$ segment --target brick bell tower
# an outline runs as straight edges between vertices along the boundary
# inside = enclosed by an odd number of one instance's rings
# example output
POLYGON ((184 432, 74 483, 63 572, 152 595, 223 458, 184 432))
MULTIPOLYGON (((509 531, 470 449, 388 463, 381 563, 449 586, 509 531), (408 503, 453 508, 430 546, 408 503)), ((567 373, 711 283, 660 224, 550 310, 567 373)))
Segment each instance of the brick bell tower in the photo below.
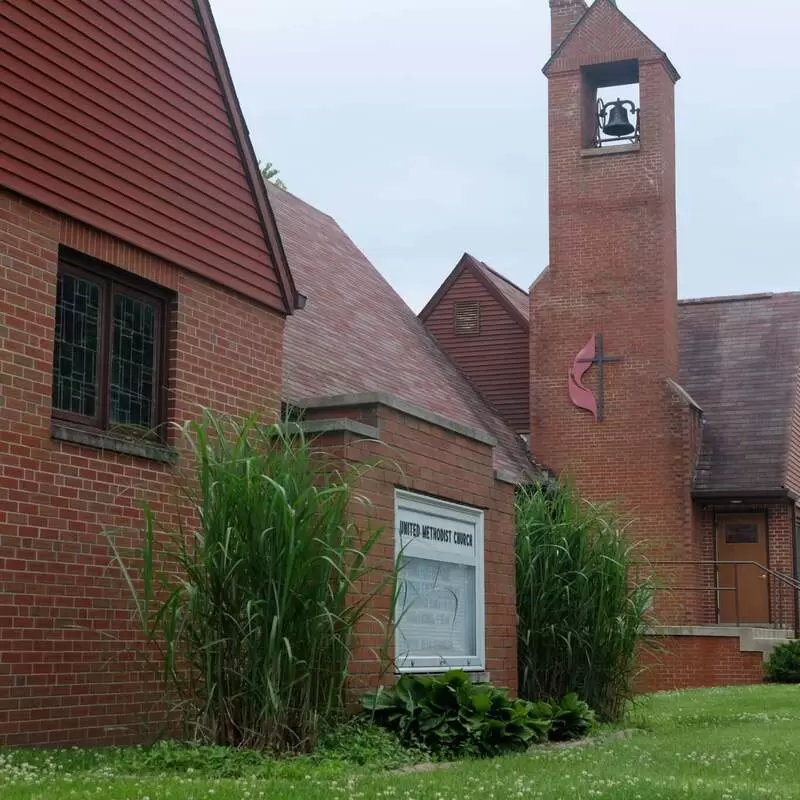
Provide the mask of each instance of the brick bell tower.
MULTIPOLYGON (((665 54, 624 15, 612 0, 596 0, 589 8, 583 0, 551 0, 553 54, 543 69, 549 83, 549 175, 550 265, 531 288, 531 446, 535 457, 557 472, 570 474, 586 499, 617 501, 630 521, 633 538, 646 542, 652 558, 696 560, 702 557, 692 533, 691 488, 691 419, 686 396, 678 388, 677 284, 675 174, 674 87, 679 76, 665 54)), ((694 613, 680 614, 688 622, 694 613)))

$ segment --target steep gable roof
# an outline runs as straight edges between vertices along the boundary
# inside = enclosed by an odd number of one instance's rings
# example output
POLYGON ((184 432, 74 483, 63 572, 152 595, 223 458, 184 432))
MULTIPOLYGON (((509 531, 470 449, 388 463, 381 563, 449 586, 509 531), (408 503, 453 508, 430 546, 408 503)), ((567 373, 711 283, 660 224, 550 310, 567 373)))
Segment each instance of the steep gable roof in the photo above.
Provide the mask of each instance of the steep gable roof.
POLYGON ((702 449, 695 479, 695 492, 775 492, 787 488, 793 414, 797 398, 800 363, 800 293, 784 293, 682 301, 679 306, 680 382, 703 409, 705 422, 702 449))
POLYGON ((420 320, 331 217, 288 193, 270 185, 269 194, 298 288, 308 299, 304 311, 287 320, 284 348, 284 396, 290 402, 312 397, 373 393, 388 394, 453 422, 483 432, 497 440, 494 452, 495 468, 519 476, 533 469, 522 440, 489 408, 426 331, 420 320))
POLYGON ((529 308, 528 294, 503 276, 469 254, 465 252, 453 270, 419 314, 421 320, 426 320, 446 295, 449 289, 465 271, 470 271, 524 328, 528 326, 529 308))
POLYGON ((37 3, 26 0, 5 0, 0 3, 0 16, 8 58, 3 61, 3 158, 0 164, 0 185, 26 197, 283 312, 290 313, 296 303, 295 291, 207 0, 119 0, 109 4, 89 0, 37 3))
POLYGON ((544 74, 549 76, 553 71, 573 69, 586 65, 636 59, 642 60, 661 59, 675 82, 680 76, 665 53, 624 14, 620 11, 614 0, 595 0, 552 55, 543 68, 544 74))

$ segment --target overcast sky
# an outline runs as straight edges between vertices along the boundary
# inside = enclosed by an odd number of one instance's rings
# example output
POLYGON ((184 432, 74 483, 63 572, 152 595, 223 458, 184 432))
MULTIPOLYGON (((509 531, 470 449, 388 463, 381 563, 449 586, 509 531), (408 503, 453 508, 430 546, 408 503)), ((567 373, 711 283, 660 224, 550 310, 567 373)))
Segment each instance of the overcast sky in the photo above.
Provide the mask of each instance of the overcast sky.
MULTIPOLYGON (((548 248, 547 193, 546 81, 540 70, 549 55, 549 10, 545 0, 211 0, 256 153, 275 163, 292 192, 332 215, 416 311, 420 309, 466 250, 526 288, 546 265, 548 248)), ((679 275, 681 297, 800 289, 800 4, 795 0, 770 0, 766 14, 761 4, 737 0, 619 0, 620 8, 669 55, 683 77, 677 86, 679 275)))

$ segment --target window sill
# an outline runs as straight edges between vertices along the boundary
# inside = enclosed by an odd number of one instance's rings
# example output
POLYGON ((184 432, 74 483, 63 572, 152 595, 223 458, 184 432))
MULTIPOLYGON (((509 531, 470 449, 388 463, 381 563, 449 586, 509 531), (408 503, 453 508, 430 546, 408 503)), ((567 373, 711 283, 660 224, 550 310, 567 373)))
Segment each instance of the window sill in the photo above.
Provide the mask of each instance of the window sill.
POLYGON ((399 677, 406 674, 420 676, 438 676, 454 670, 458 670, 466 673, 472 683, 483 683, 490 682, 490 673, 482 667, 473 667, 450 666, 438 668, 410 668, 396 667, 394 671, 395 676, 399 677))
POLYGON ((164 445, 140 440, 124 439, 102 431, 93 431, 73 426, 57 421, 53 421, 51 431, 52 438, 57 440, 113 452, 121 453, 163 463, 173 463, 177 458, 177 452, 164 445))
POLYGON ((620 155, 628 153, 639 152, 641 148, 641 143, 635 143, 623 145, 614 145, 603 147, 598 147, 586 148, 581 150, 581 156, 586 158, 591 157, 598 157, 616 155, 620 155))

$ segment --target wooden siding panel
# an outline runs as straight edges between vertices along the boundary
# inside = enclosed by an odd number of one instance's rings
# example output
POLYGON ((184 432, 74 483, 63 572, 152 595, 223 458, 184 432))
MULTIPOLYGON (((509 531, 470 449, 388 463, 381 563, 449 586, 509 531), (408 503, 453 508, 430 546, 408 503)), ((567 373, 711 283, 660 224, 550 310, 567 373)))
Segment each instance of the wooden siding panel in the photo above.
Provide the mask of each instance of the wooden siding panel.
MULTIPOLYGON (((111 174, 94 169, 84 164, 78 168, 68 152, 56 153, 53 148, 39 142, 39 146, 29 149, 14 142, 6 142, 6 155, 24 165, 29 159, 36 158, 41 171, 45 172, 50 180, 55 179, 70 186, 70 195, 81 201, 85 208, 93 208, 97 200, 95 193, 99 185, 109 189, 109 200, 104 203, 104 216, 115 209, 125 218, 129 226, 135 230, 137 223, 157 235, 161 244, 173 248, 175 253, 181 253, 186 258, 206 263, 210 266, 221 263, 220 272, 248 280, 251 274, 242 269, 234 262, 230 264, 230 272, 224 267, 231 250, 217 244, 211 237, 205 236, 204 246, 194 245, 194 237, 183 236, 194 219, 190 214, 184 214, 172 207, 166 207, 171 213, 167 216, 161 214, 154 200, 154 206, 147 206, 142 195, 131 191, 129 184, 107 177, 111 174), (171 218, 176 224, 171 224, 171 218)), ((31 176, 32 181, 36 180, 34 173, 19 172, 20 177, 31 176)), ((203 235, 202 228, 188 232, 203 235)), ((29 140, 36 144, 36 140, 29 136, 29 140)))
MULTIPOLYGON (((80 140, 72 140, 74 150, 53 145, 48 127, 28 118, 28 127, 24 131, 17 125, 12 128, 6 148, 6 155, 24 160, 32 156, 26 151, 32 150, 43 160, 42 167, 50 160, 47 170, 55 177, 62 172, 79 186, 103 185, 117 198, 113 204, 128 208, 128 213, 139 216, 149 224, 169 232, 176 230, 176 225, 192 229, 197 234, 208 236, 214 243, 208 250, 224 258, 229 248, 248 258, 258 258, 260 238, 257 233, 237 239, 219 226, 221 220, 204 209, 195 214, 187 213, 181 207, 149 194, 149 180, 132 170, 123 162, 109 158, 96 151, 90 164, 76 154, 81 145, 80 140)), ((70 145, 70 139, 60 130, 64 144, 70 145)), ((176 189, 166 187, 167 191, 177 195, 176 189)))
MULTIPOLYGON (((187 87, 174 86, 172 91, 155 81, 149 80, 143 86, 130 77, 132 70, 126 62, 111 54, 111 64, 99 56, 91 38, 79 35, 48 12, 34 7, 37 18, 13 8, 3 12, 12 24, 7 47, 12 55, 21 55, 27 51, 32 57, 52 61, 57 70, 38 67, 46 80, 43 89, 51 82, 63 83, 81 92, 85 86, 90 86, 106 96, 98 99, 107 109, 124 117, 133 117, 146 133, 152 128, 175 130, 181 138, 189 136, 191 144, 213 158, 227 159, 226 168, 241 170, 233 140, 229 136, 224 118, 205 115, 182 99, 180 92, 188 91, 187 87), (53 27, 59 31, 59 35, 53 36, 53 27), (201 131, 197 125, 206 125, 201 131)), ((102 51, 104 57, 109 51, 102 51)))
POLYGON ((5 146, 0 182, 8 188, 280 310, 285 310, 285 299, 217 77, 192 0, 70 0, 5 0, 0 6, 6 56, 3 66, 2 95, 5 146))
MULTIPOLYGON (((51 182, 43 185, 37 183, 41 173, 30 170, 23 163, 20 177, 9 173, 7 187, 16 192, 14 179, 16 179, 37 195, 36 201, 52 209, 63 208, 62 213, 81 222, 87 215, 93 218, 92 227, 176 264, 183 264, 190 257, 182 250, 175 250, 171 245, 172 239, 160 243, 159 252, 148 247, 149 241, 140 236, 139 231, 127 225, 132 220, 127 214, 114 214, 115 208, 109 205, 104 212, 95 210, 93 203, 94 196, 87 196, 76 189, 67 197, 53 193, 49 187, 51 182), (93 206, 81 205, 81 199, 87 200, 93 206)), ((210 280, 267 304, 271 305, 271 298, 265 294, 255 291, 253 284, 239 279, 232 275, 221 277, 220 269, 195 261, 189 269, 194 272, 210 280)))
POLYGON ((794 407, 790 423, 790 435, 787 464, 786 487, 800 496, 800 372, 798 375, 798 384, 796 390, 794 407))
MULTIPOLYGON (((82 50, 86 49, 87 42, 92 43, 88 53, 100 59, 114 71, 130 77, 135 84, 142 84, 152 90, 159 85, 170 92, 173 79, 179 82, 188 90, 174 99, 187 108, 195 107, 202 113, 207 102, 218 102, 221 94, 215 82, 210 82, 214 72, 198 70, 179 48, 158 46, 157 51, 153 46, 153 42, 139 33, 140 29, 120 15, 106 14, 87 0, 83 0, 82 7, 92 10, 93 20, 88 19, 63 4, 63 0, 35 0, 41 14, 50 14, 64 26, 62 34, 72 45, 82 50), (114 36, 108 32, 125 28, 128 35, 125 48, 120 48, 114 36), (174 71, 174 62, 181 62, 181 71, 174 71)), ((228 125, 223 123, 219 127, 220 135, 224 136, 228 125)))
POLYGON ((468 270, 458 277, 425 321, 425 326, 441 347, 484 397, 517 432, 527 432, 529 427, 528 334, 486 287, 468 270), (480 303, 480 329, 477 335, 456 334, 454 324, 455 302, 476 300, 480 303))
MULTIPOLYGON (((94 118, 84 119, 82 125, 72 118, 71 111, 74 105, 54 95, 26 86, 24 79, 9 72, 5 91, 16 93, 4 107, 7 121, 21 127, 28 126, 35 131, 40 130, 40 125, 55 127, 66 136, 99 153, 117 161, 127 155, 128 167, 137 170, 149 161, 158 171, 150 170, 149 178, 160 181, 169 191, 197 200, 198 192, 206 202, 221 195, 213 191, 215 187, 204 182, 192 171, 181 169, 178 152, 161 148, 151 151, 134 138, 117 132, 103 122, 94 118), (112 144, 112 136, 117 142, 112 144)), ((233 195, 226 195, 227 206, 216 222, 224 220, 241 224, 241 216, 248 213, 248 205, 233 195)), ((261 235, 256 222, 246 219, 242 228, 256 236, 261 235)))
POLYGON ((99 15, 106 17, 110 23, 119 26, 127 26, 132 35, 137 37, 141 42, 148 44, 151 39, 157 41, 160 50, 170 50, 183 60, 187 70, 203 81, 212 80, 216 89, 214 72, 207 58, 203 42, 192 37, 181 39, 171 36, 167 28, 161 25, 163 19, 144 3, 138 3, 135 7, 125 3, 117 3, 112 0, 84 0, 85 4, 99 15))
MULTIPOLYGON (((204 184, 196 173, 204 171, 214 156, 203 142, 203 149, 187 147, 190 143, 165 128, 159 140, 152 140, 141 124, 142 115, 130 111, 117 115, 108 106, 114 105, 109 96, 94 91, 77 76, 74 84, 80 86, 81 91, 45 80, 49 84, 46 89, 31 83, 31 71, 40 66, 42 76, 59 67, 39 60, 32 54, 28 63, 13 62, 4 76, 8 90, 13 89, 18 92, 17 107, 22 115, 28 114, 46 121, 54 127, 61 127, 64 119, 72 119, 74 124, 104 140, 109 151, 118 157, 136 161, 145 170, 155 176, 159 174, 157 158, 162 158, 173 163, 172 172, 182 174, 183 179, 204 185, 206 193, 213 197, 215 188, 224 191, 228 186, 216 179, 213 185, 204 184), (85 112, 76 117, 73 110, 82 105, 85 112), (131 147, 139 150, 132 153, 131 147)), ((225 195, 232 202, 238 201, 246 211, 250 206, 240 192, 225 195)), ((217 162, 216 172, 223 178, 225 165, 217 162)), ((8 49, 10 54, 16 54, 13 42, 8 49)), ((10 107, 12 103, 5 103, 4 111, 10 107)))

